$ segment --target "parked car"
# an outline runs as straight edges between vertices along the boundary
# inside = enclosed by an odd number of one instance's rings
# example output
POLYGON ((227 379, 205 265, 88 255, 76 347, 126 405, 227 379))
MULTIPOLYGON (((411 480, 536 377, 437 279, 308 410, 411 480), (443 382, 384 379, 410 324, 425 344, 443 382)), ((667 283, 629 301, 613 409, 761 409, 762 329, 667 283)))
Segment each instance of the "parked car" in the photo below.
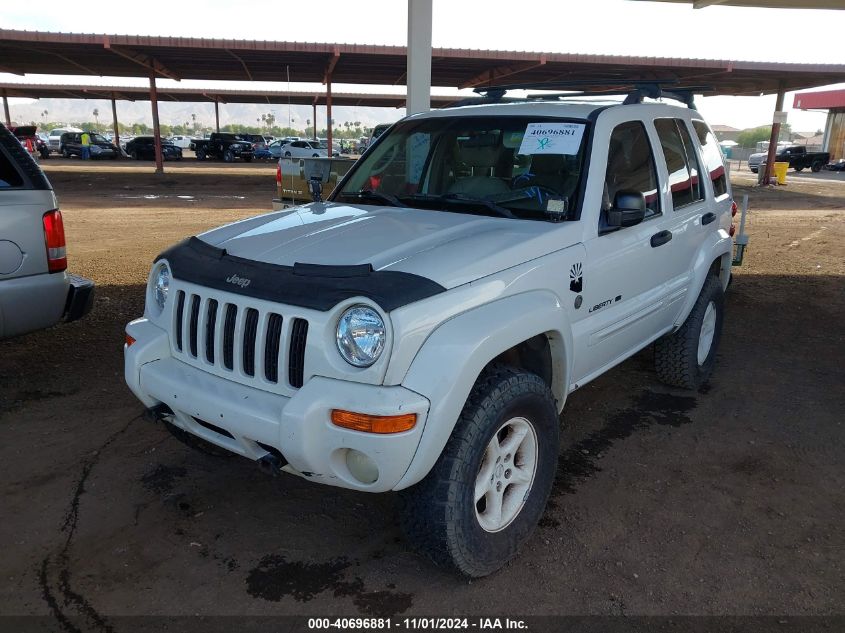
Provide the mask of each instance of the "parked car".
POLYGON ((190 137, 182 135, 176 135, 168 138, 167 140, 177 147, 181 149, 186 149, 190 147, 191 139, 190 137))
MULTIPOLYGON (((437 563, 471 577, 486 576, 514 557, 542 517, 556 473, 560 444, 560 415, 568 395, 654 342, 656 377, 674 387, 697 389, 710 378, 716 362, 731 271, 734 203, 717 139, 697 111, 662 103, 643 103, 636 92, 622 104, 528 101, 458 107, 414 115, 395 124, 349 171, 325 201, 243 220, 187 239, 161 253, 151 267, 144 316, 126 326, 125 378, 151 419, 163 421, 175 436, 196 449, 211 446, 254 460, 268 472, 289 472, 315 483, 377 493, 399 490, 401 523, 408 538, 437 563)), ((618 373, 616 390, 629 388, 618 373)))
MULTIPOLYGON (((333 140, 332 145, 333 150, 331 155, 334 157, 339 157, 343 153, 342 146, 337 142, 333 140)), ((318 139, 320 149, 321 149, 327 153, 328 147, 328 139, 318 139)))
POLYGON ((373 129, 367 143, 367 147, 371 146, 382 134, 390 128, 392 124, 377 124, 373 129))
POLYGON ((51 129, 48 136, 48 144, 50 152, 61 153, 61 138, 64 133, 69 132, 82 132, 82 130, 78 128, 66 127, 51 129))
POLYGON ((93 298, 93 281, 67 273, 66 243, 62 217, 51 185, 37 164, 5 126, 0 125, 0 238, 0 340, 51 326, 63 320, 70 321, 81 318, 91 309, 93 298))
POLYGON ((227 162, 232 162, 239 157, 249 163, 254 157, 254 150, 251 142, 243 139, 238 135, 227 133, 212 133, 208 139, 195 139, 191 141, 190 148, 195 151, 198 160, 204 160, 210 157, 221 159, 227 162))
MULTIPOLYGON (((92 132, 88 132, 89 136, 89 141, 90 155, 92 159, 99 158, 105 158, 116 159, 120 154, 118 147, 108 141, 105 137, 100 134, 92 132)), ((82 156, 82 135, 86 132, 66 132, 61 136, 60 145, 60 151, 65 158, 69 158, 74 155, 82 156)))
POLYGON ((249 134, 243 133, 236 135, 242 140, 247 141, 251 143, 254 150, 262 149, 267 147, 268 143, 262 135, 254 134, 249 134))
POLYGON ((28 139, 31 142, 35 150, 43 160, 49 158, 50 150, 48 145, 39 134, 36 133, 36 126, 17 126, 9 129, 18 140, 25 146, 28 139))
MULTIPOLYGON (((809 168, 814 172, 819 172, 829 161, 831 155, 827 152, 807 152, 804 146, 797 145, 781 148, 777 150, 775 162, 789 162, 789 167, 800 173, 804 168, 809 168)), ((750 155, 748 161, 749 168, 753 173, 757 173, 761 165, 765 164, 768 157, 767 151, 750 155)))
POLYGON ((826 165, 826 169, 832 171, 845 171, 845 159, 840 159, 837 161, 831 162, 826 165))
POLYGON ((314 140, 310 141, 306 140, 296 140, 285 145, 281 150, 282 157, 291 158, 321 157, 326 157, 327 153, 326 149, 321 147, 319 141, 314 140))
MULTIPOLYGON (((139 136, 134 138, 126 144, 126 152, 132 158, 138 160, 155 160, 155 145, 153 136, 139 136)), ((162 151, 162 158, 165 160, 182 160, 183 154, 181 148, 168 140, 162 139, 161 143, 162 151)))

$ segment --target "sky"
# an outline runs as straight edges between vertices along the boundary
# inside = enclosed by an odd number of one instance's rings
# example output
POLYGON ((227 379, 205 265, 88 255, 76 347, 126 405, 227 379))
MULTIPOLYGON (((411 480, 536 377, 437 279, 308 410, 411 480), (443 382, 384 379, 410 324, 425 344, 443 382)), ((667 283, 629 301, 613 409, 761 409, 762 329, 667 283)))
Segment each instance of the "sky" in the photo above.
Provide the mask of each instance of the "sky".
MULTIPOLYGON (((841 43, 845 29, 845 11, 714 7, 695 10, 690 5, 628 0, 520 0, 434 0, 432 42, 435 47, 488 49, 567 53, 581 53, 815 63, 842 63, 841 43)), ((36 3, 5 3, 0 10, 0 28, 53 31, 370 44, 405 45, 407 38, 407 0, 323 0, 314 4, 281 0, 252 0, 238 3, 224 0, 182 2, 147 0, 141 5, 120 0, 40 0, 36 3)), ((699 109, 709 122, 742 128, 771 123, 775 96, 760 97, 713 97, 696 100, 699 109)), ((0 81, 14 81, 142 85, 144 81, 107 78, 31 75, 24 77, 0 73, 0 81)), ((792 93, 785 100, 793 131, 811 131, 824 127, 825 113, 792 111, 792 93)), ((389 92, 385 87, 335 84, 334 90, 389 92)), ((391 109, 379 109, 371 116, 392 122, 402 113, 391 109)), ((181 86, 225 86, 223 82, 182 82, 181 86)), ((339 107, 334 115, 339 121, 356 116, 339 107)), ((285 89, 285 84, 261 85, 268 89, 285 89)), ((292 89, 321 87, 312 85, 292 84, 292 89)), ((12 100, 13 108, 24 101, 12 100)), ((433 92, 449 92, 435 87, 433 92)))

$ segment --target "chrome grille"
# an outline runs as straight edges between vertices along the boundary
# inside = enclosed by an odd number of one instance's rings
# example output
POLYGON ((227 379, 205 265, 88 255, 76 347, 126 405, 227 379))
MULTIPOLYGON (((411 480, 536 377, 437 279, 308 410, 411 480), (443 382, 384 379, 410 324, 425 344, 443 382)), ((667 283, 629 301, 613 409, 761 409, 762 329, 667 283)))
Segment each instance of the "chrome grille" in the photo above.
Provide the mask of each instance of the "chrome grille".
POLYGON ((299 388, 304 385, 305 353, 309 321, 297 317, 285 318, 282 314, 249 305, 249 300, 234 302, 208 297, 193 291, 179 289, 176 294, 176 303, 173 315, 173 350, 176 357, 211 372, 226 375, 239 382, 269 389, 283 384, 283 370, 287 371, 286 382, 290 387, 299 388))

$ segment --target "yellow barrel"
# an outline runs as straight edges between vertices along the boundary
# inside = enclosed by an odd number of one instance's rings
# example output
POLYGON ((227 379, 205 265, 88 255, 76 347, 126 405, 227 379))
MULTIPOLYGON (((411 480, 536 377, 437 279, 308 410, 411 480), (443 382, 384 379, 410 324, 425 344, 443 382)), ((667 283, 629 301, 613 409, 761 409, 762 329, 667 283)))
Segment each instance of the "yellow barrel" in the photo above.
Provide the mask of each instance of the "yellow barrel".
POLYGON ((774 171, 778 185, 785 185, 786 183, 787 171, 789 167, 789 162, 774 162, 774 171))

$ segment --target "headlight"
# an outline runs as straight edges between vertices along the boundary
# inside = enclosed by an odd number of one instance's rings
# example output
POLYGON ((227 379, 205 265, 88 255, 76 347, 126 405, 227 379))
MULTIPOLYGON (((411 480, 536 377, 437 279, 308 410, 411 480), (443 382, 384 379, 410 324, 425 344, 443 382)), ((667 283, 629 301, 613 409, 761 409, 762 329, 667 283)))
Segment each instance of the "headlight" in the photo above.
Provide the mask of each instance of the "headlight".
POLYGON ((166 263, 161 262, 156 266, 152 280, 152 298, 160 314, 163 311, 167 300, 169 290, 170 272, 169 268, 166 263))
POLYGON ((356 367, 368 367, 377 361, 384 348, 386 337, 384 321, 376 311, 366 306, 358 305, 347 309, 342 315, 338 323, 336 335, 338 350, 345 361, 356 367))

